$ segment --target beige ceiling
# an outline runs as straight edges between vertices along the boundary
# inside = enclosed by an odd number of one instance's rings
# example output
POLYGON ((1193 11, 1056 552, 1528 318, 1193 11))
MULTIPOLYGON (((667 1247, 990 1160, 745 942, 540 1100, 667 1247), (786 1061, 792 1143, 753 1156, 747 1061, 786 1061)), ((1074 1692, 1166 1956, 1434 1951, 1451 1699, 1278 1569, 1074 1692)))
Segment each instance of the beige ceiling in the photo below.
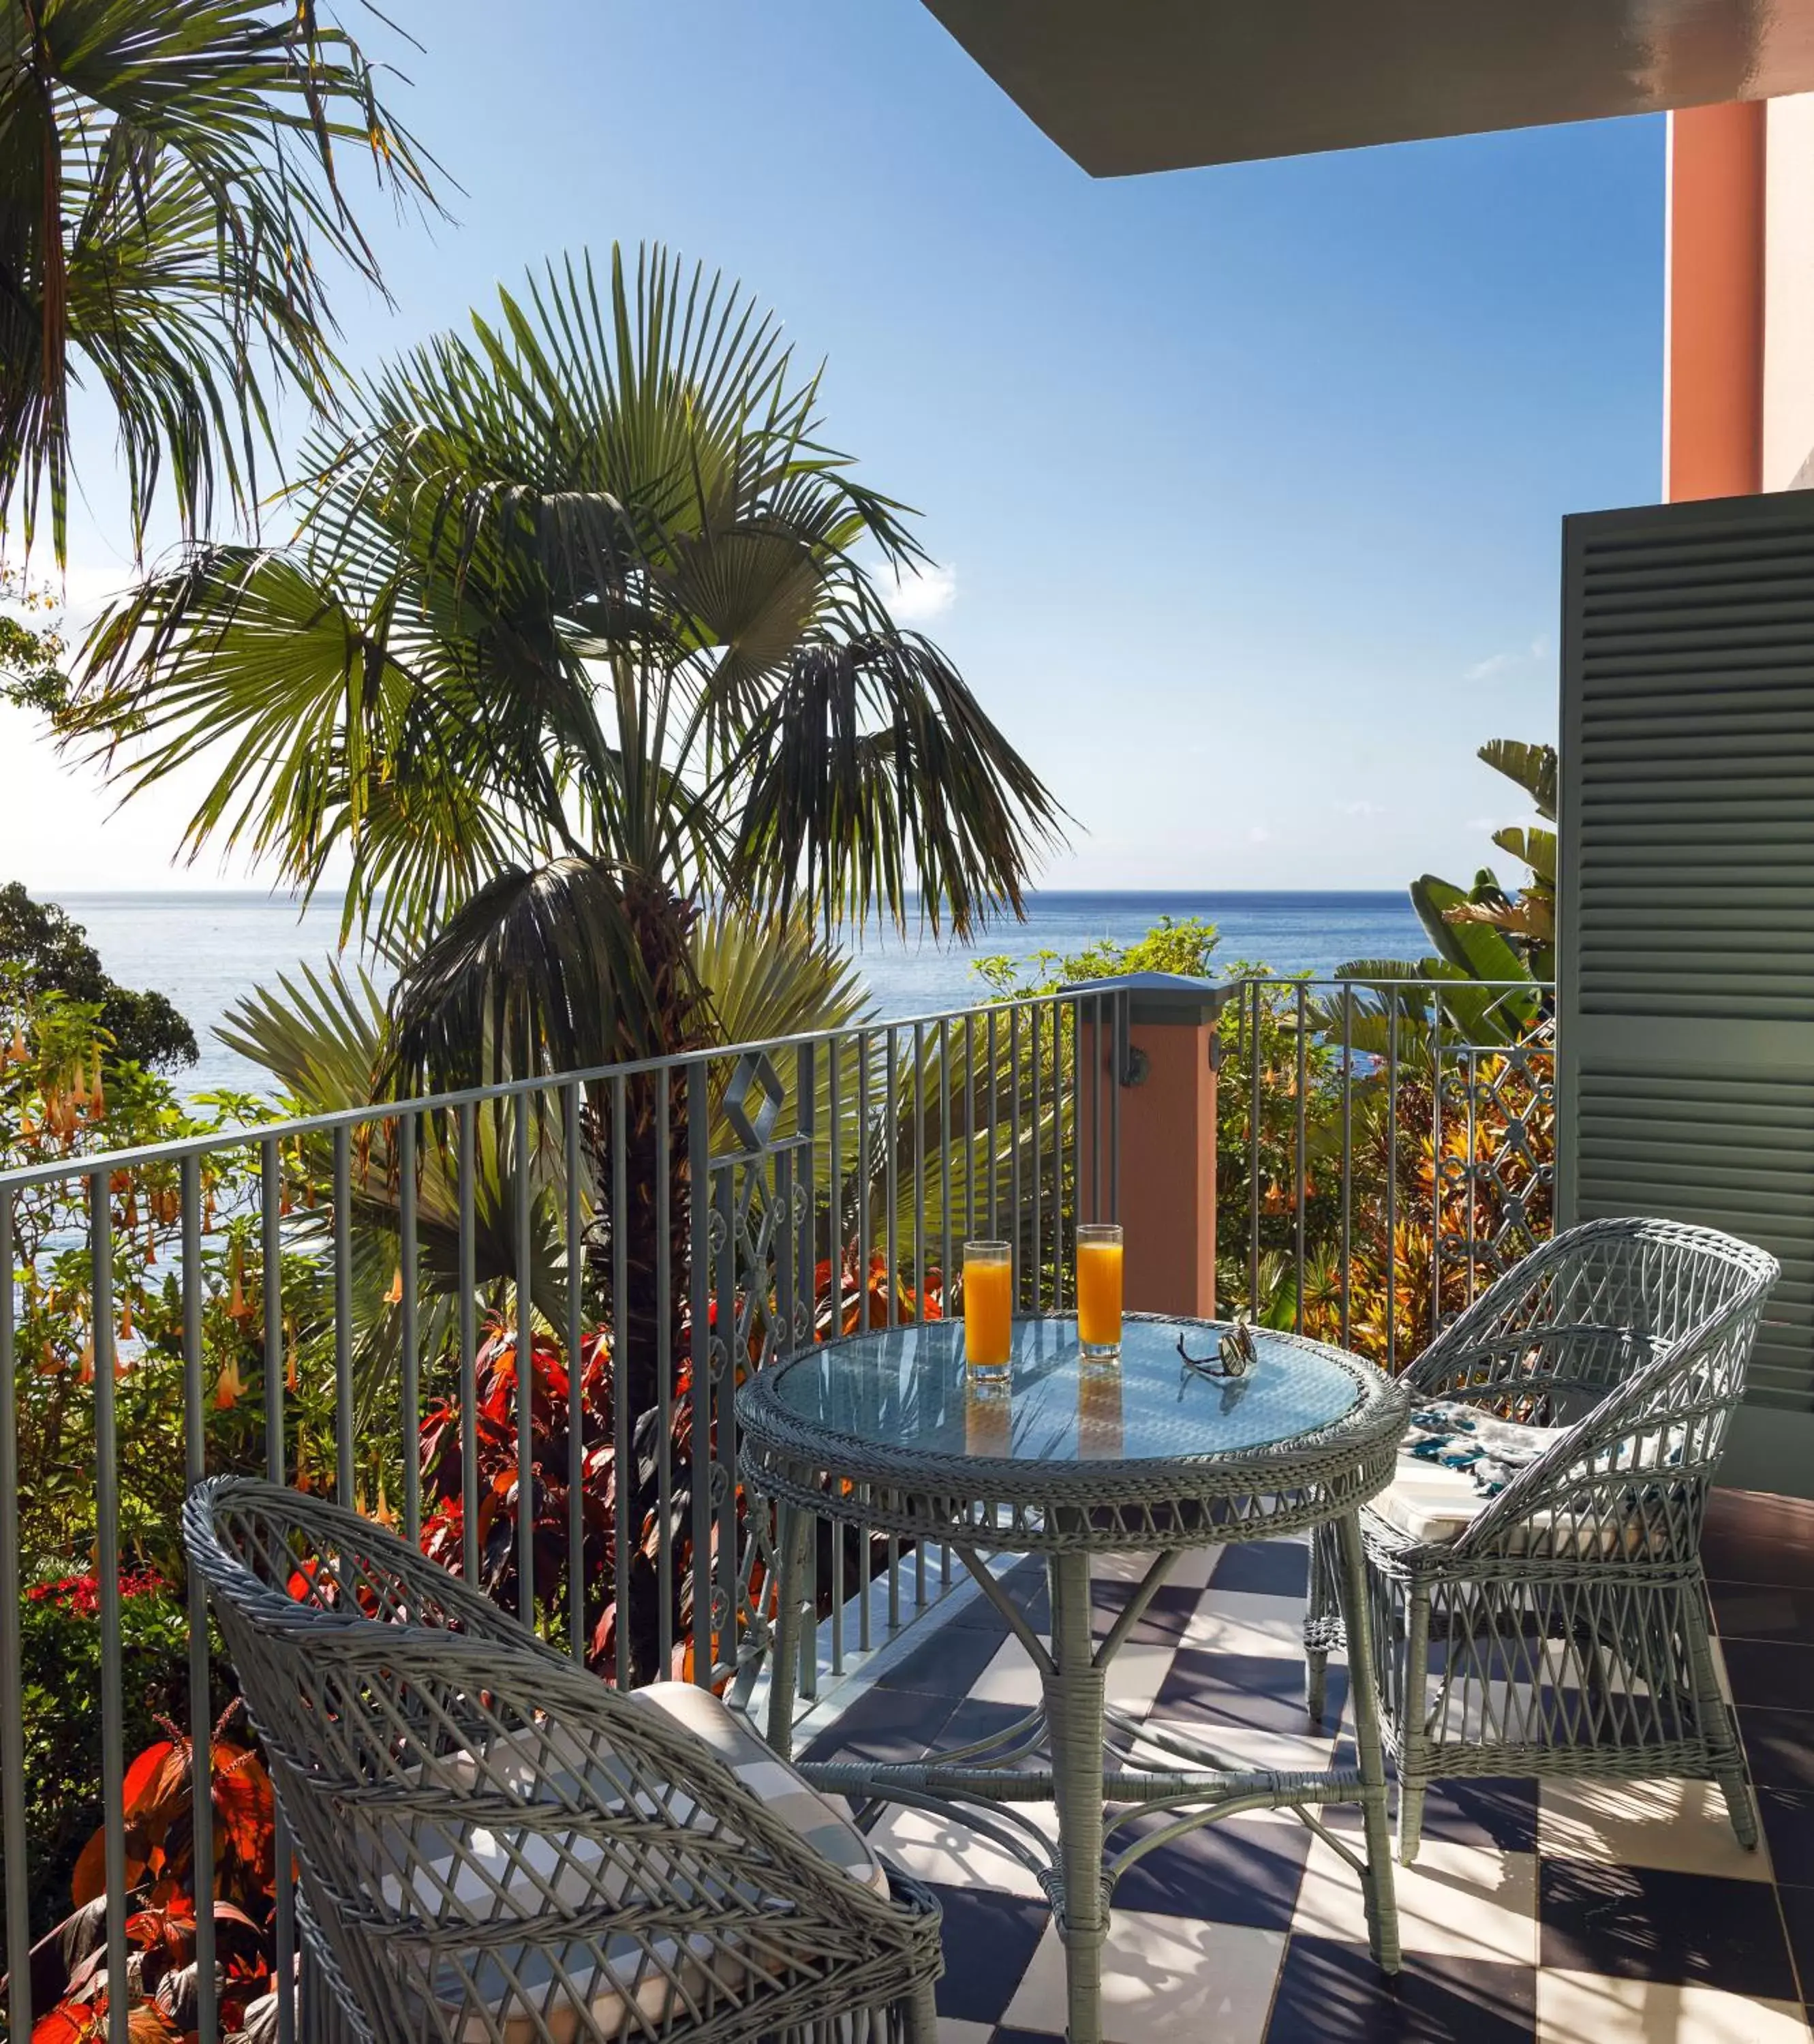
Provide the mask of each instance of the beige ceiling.
POLYGON ((925 0, 926 6, 1028 116, 1089 172, 1107 176, 1624 114, 1814 90, 1814 0, 925 0))

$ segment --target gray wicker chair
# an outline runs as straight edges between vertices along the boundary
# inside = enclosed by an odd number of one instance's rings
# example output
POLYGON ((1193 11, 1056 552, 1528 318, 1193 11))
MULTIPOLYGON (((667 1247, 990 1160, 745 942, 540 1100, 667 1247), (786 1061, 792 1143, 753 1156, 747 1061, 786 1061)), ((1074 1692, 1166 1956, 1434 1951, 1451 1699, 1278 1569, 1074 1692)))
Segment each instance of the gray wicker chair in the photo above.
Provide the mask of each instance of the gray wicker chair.
POLYGON ((941 1969, 939 1910, 932 1896, 876 1861, 838 1803, 818 1796, 708 1692, 675 1683, 621 1696, 540 1642, 482 1596, 359 1516, 298 1493, 244 1479, 200 1485, 186 1504, 183 1527, 259 1732, 298 1862, 303 2037, 355 2044, 934 2044, 933 1985, 941 1969))
MULTIPOLYGON (((1556 1430, 1525 1442, 1536 1457, 1488 1497, 1464 1477, 1439 1470, 1459 1493, 1432 1497, 1428 1465, 1401 1460, 1401 1477, 1362 1514, 1382 1714, 1399 1783, 1400 1858, 1415 1855, 1428 1785, 1443 1777, 1538 1775, 1634 1780, 1681 1777, 1717 1781, 1741 1843, 1755 1845, 1758 1826, 1733 1716, 1717 1685, 1699 1545, 1706 1500, 1777 1263, 1758 1249, 1716 1231, 1662 1220, 1612 1219, 1560 1234, 1493 1286, 1415 1362, 1407 1375, 1422 1398, 1456 1400, 1502 1419, 1556 1430)), ((1328 1651, 1342 1639, 1331 1554, 1314 1545, 1305 1635, 1310 1715, 1321 1719, 1328 1651)))

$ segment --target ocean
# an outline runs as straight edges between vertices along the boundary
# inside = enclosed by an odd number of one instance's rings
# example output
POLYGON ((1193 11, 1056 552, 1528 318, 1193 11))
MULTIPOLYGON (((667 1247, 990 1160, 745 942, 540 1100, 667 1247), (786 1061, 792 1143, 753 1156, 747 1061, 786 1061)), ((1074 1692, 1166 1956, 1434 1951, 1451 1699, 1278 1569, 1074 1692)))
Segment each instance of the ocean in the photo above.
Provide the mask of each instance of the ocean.
MULTIPOLYGON (((1420 958, 1429 947, 1405 893, 1042 892, 1031 897, 1026 922, 999 924, 969 947, 870 936, 853 951, 883 1018, 926 1013, 967 1005, 982 991, 970 963, 974 956, 1004 954, 1026 961, 1043 950, 1072 955, 1097 939, 1133 940, 1163 918, 1205 917, 1221 933, 1215 962, 1224 971, 1239 963, 1266 965, 1276 971, 1328 973, 1340 962, 1361 957, 1420 958)), ((213 1027, 237 997, 301 962, 320 963, 338 939, 340 901, 320 899, 301 913, 292 902, 256 892, 65 893, 52 897, 86 930, 109 974, 127 986, 163 991, 192 1023, 202 1051, 200 1063, 180 1079, 187 1090, 265 1090, 266 1075, 216 1040, 213 1027)))

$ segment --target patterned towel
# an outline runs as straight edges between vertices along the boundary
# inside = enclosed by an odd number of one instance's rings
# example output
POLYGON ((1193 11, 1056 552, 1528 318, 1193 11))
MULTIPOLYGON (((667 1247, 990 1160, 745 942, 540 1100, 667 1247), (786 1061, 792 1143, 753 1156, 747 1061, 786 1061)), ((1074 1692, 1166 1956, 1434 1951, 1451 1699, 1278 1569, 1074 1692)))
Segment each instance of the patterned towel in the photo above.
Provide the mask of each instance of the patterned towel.
POLYGON ((1538 1458, 1557 1439, 1557 1429, 1503 1420, 1456 1400, 1435 1400, 1412 1412, 1407 1452, 1421 1459, 1469 1474, 1484 1496, 1497 1495, 1520 1470, 1538 1458))

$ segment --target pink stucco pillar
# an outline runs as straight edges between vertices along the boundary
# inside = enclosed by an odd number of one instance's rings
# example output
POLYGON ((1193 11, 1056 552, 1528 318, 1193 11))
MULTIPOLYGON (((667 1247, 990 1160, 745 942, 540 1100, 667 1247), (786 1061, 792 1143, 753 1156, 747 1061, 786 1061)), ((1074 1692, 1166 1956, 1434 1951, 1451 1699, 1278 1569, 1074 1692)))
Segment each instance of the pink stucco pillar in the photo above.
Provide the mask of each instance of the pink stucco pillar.
POLYGON ((1680 110, 1669 115, 1666 283, 1664 497, 1670 502, 1754 494, 1762 490, 1766 250, 1766 104, 1758 101, 1680 110))
POLYGON ((1214 982, 1149 973, 1078 987, 1082 1003, 1082 1084, 1079 1101, 1078 1215, 1082 1220, 1119 1218, 1124 1231, 1126 1304, 1131 1309, 1213 1318, 1215 1309, 1216 1120, 1216 1017, 1228 994, 1214 982))

